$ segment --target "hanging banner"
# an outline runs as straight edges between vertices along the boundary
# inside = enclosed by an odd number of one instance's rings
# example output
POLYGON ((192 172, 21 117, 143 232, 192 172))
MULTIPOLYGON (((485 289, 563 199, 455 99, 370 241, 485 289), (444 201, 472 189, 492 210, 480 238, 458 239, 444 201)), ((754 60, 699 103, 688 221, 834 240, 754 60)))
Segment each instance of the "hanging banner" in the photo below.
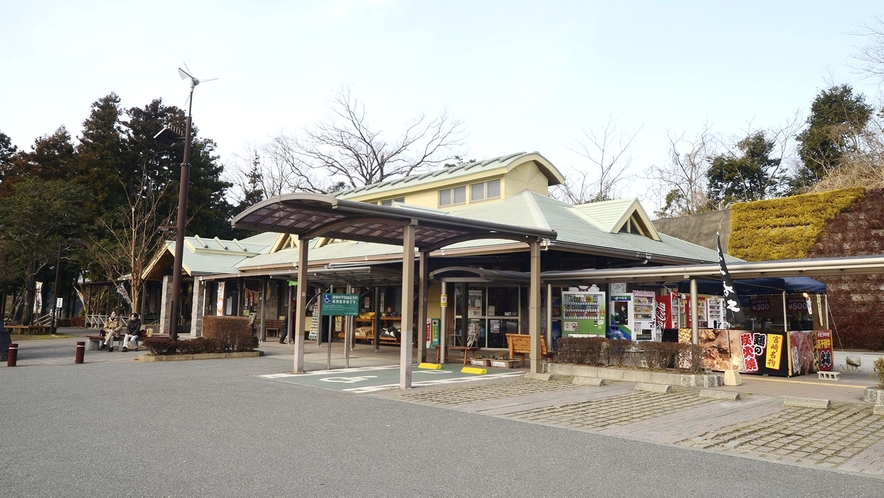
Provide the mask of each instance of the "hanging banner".
POLYGON ((733 283, 727 268, 720 242, 720 234, 716 231, 716 240, 720 271, 723 287, 723 292, 726 314, 726 321, 729 325, 727 328, 734 325, 741 326, 746 320, 739 298, 734 289, 733 283))
POLYGON ((225 292, 225 282, 219 282, 218 285, 216 305, 216 316, 224 316, 225 292))
POLYGON ((120 282, 120 283, 116 290, 121 296, 125 302, 129 305, 130 309, 132 307, 132 303, 130 299, 129 295, 125 287, 123 282, 120 282))

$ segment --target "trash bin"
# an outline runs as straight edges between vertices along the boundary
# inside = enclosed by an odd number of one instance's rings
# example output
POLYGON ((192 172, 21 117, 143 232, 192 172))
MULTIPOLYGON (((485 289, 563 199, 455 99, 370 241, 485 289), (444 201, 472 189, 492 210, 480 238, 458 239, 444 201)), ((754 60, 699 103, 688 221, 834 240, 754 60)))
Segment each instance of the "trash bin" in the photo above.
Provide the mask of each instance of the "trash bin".
POLYGON ((2 316, 0 316, 0 361, 7 361, 8 357, 8 349, 11 342, 10 332, 3 327, 2 322, 2 316))

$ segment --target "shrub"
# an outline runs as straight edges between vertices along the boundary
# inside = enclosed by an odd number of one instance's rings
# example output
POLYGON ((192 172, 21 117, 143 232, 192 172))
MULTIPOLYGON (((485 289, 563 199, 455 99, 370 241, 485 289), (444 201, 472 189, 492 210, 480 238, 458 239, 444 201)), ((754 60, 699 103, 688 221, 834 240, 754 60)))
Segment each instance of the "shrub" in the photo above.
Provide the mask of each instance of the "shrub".
POLYGON ((884 389, 884 357, 879 357, 874 363, 874 371, 876 372, 878 379, 878 389, 884 389))
POLYGON ((679 344, 670 342, 643 342, 640 347, 648 368, 652 370, 664 370, 671 367, 675 362, 677 354, 679 351, 679 344))
POLYGON ((153 355, 164 355, 175 354, 176 350, 176 343, 181 341, 173 341, 169 338, 149 337, 144 340, 144 345, 153 355))
POLYGON ((612 360, 616 363, 616 365, 621 367, 626 366, 629 354, 633 351, 633 344, 631 341, 615 340, 609 340, 607 343, 607 364, 610 365, 612 360))
POLYGON ((203 334, 204 338, 215 342, 215 346, 218 352, 250 351, 257 347, 257 339, 254 335, 250 326, 248 317, 223 316, 205 316, 203 319, 203 334))
POLYGON ((686 371, 692 374, 696 374, 700 372, 701 368, 701 361, 705 350, 702 346, 689 343, 676 343, 677 347, 675 357, 675 367, 681 371, 686 371))
MULTIPOLYGON (((641 342, 637 344, 630 341, 614 340, 599 338, 561 338, 558 342, 558 360, 563 363, 586 364, 597 366, 605 366, 612 365, 637 367, 643 358, 649 369, 660 370, 675 368, 683 372, 698 373, 701 369, 701 361, 704 349, 700 346, 688 343, 641 342)), ((882 358, 882 368, 884 368, 884 358, 882 358)))
POLYGON ((563 362, 567 363, 597 365, 600 364, 602 351, 605 347, 606 338, 575 338, 561 338, 557 341, 558 349, 557 357, 563 362))

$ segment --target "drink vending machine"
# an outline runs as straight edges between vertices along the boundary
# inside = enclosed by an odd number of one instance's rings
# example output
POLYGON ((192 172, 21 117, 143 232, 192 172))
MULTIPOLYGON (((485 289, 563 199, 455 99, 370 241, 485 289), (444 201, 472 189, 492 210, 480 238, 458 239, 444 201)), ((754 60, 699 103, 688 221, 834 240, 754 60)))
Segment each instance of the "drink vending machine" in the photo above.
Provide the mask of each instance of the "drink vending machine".
POLYGON ((605 293, 600 291, 563 291, 561 299, 562 327, 562 337, 605 337, 606 327, 606 304, 605 293))
POLYGON ((655 292, 637 290, 629 293, 611 294, 609 306, 610 312, 607 338, 616 339, 643 341, 658 340, 658 335, 655 331, 655 292))

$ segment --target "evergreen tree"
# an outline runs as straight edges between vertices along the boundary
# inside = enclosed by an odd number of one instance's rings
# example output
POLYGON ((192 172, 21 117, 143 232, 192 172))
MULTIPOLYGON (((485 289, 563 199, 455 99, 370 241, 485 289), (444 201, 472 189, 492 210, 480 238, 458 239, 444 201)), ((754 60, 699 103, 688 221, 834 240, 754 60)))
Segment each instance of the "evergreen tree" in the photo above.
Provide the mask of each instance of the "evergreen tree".
POLYGON ((813 185, 825 176, 839 169, 844 163, 845 156, 858 148, 858 138, 865 128, 872 116, 873 108, 865 102, 865 96, 861 94, 854 94, 851 86, 845 84, 824 90, 815 98, 811 108, 811 113, 807 120, 808 127, 796 137, 798 144, 798 152, 802 165, 791 182, 793 190, 797 191, 813 185))
POLYGON ((775 144, 767 139, 764 132, 759 132, 749 136, 737 143, 738 155, 729 155, 721 154, 713 158, 707 174, 707 196, 712 203, 722 206, 732 202, 746 202, 766 199, 776 193, 779 182, 776 173, 781 161, 771 157, 775 144))

